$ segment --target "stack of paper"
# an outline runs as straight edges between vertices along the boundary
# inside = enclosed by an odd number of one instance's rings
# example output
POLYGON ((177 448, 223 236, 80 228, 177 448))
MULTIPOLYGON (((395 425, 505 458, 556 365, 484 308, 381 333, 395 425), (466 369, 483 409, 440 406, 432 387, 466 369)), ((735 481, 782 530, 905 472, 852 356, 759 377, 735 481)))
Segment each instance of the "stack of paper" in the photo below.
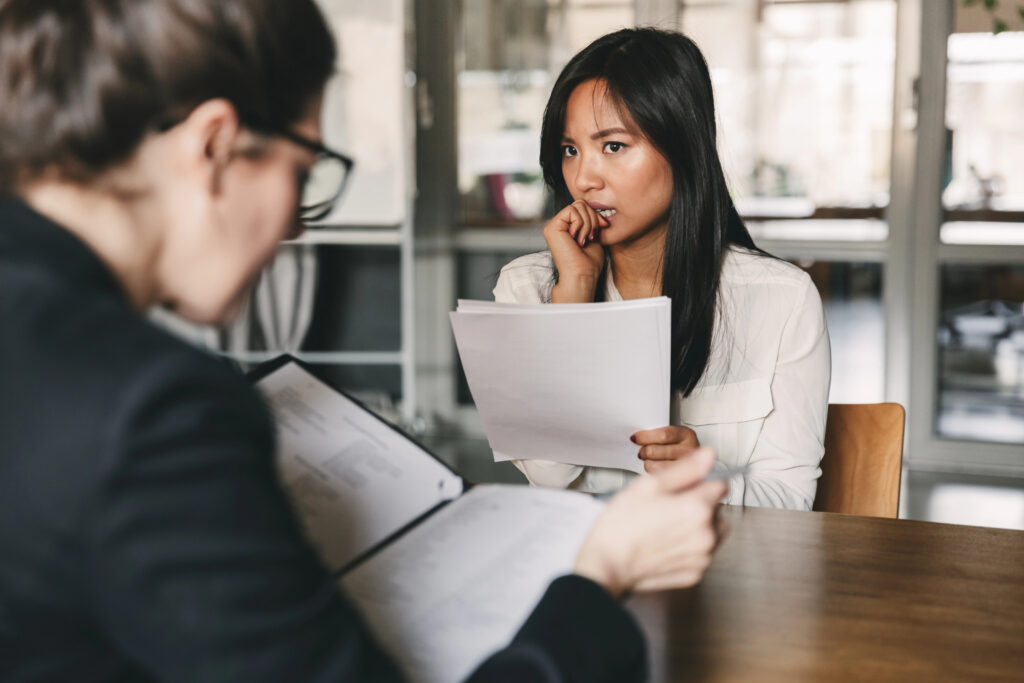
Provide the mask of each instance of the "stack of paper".
POLYGON ((659 427, 669 424, 671 326, 671 304, 667 296, 647 299, 589 304, 513 304, 460 300, 451 320, 461 360, 495 460, 540 459, 580 465, 620 468, 640 472, 642 465, 629 438, 634 431, 659 427))

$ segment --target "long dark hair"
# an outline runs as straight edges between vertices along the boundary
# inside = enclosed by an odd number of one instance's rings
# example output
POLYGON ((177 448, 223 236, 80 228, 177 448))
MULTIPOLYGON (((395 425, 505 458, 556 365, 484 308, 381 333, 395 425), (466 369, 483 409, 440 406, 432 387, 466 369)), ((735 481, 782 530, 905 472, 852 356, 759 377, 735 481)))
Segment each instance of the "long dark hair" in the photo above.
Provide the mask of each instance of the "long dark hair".
MULTIPOLYGON (((759 251, 731 202, 717 151, 716 122, 712 86, 707 65, 698 47, 682 34, 650 28, 623 29, 600 38, 575 55, 559 75, 546 107, 541 132, 541 164, 545 179, 560 207, 573 201, 562 174, 562 142, 568 99, 578 85, 597 78, 605 83, 614 104, 636 124, 644 136, 668 162, 672 170, 674 191, 670 206, 662 269, 662 293, 672 299, 672 388, 689 394, 705 371, 710 354, 723 256, 729 244, 759 251)), ((603 296, 603 273, 597 296, 603 296)))
POLYGON ((128 158, 146 135, 170 121, 182 120, 198 104, 213 98, 226 98, 236 107, 243 124, 260 132, 260 125, 285 130, 302 119, 332 73, 337 49, 324 19, 313 0, 78 0, 72 1, 0 0, 0 190, 8 190, 53 169, 70 180, 85 181, 128 158))

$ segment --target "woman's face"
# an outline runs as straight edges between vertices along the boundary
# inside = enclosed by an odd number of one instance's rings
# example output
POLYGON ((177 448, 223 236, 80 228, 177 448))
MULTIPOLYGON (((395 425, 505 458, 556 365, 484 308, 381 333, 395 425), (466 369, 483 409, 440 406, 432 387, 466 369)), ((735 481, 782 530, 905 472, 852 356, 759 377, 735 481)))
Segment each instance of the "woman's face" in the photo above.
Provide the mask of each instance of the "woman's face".
MULTIPOLYGON (((302 182, 315 160, 313 152, 283 137, 255 137, 243 132, 230 157, 214 184, 215 188, 202 216, 200 229, 191 229, 178 223, 180 237, 173 241, 178 255, 169 261, 176 271, 163 274, 167 302, 180 315, 195 322, 222 325, 233 320, 262 269, 273 258, 280 241, 299 235, 298 205, 301 198, 302 182)), ((310 140, 320 140, 320 105, 318 101, 304 121, 292 127, 293 131, 310 140)))
POLYGON ((603 80, 593 79, 577 85, 568 101, 562 143, 562 173, 567 186, 574 200, 584 200, 608 218, 610 225, 599 232, 599 242, 606 246, 627 244, 643 238, 662 237, 667 227, 668 213, 673 191, 672 170, 667 161, 640 132, 631 118, 623 119, 609 94, 603 80))

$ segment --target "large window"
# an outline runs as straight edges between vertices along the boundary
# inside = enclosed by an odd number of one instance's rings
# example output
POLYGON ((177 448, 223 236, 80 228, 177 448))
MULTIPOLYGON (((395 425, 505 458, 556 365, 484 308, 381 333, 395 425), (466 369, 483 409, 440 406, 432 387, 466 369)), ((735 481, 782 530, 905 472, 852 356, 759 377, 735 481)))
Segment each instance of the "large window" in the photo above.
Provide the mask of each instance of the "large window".
MULTIPOLYGON (((896 3, 891 0, 863 0, 809 3, 736 2, 684 2, 680 28, 698 43, 711 65, 721 123, 721 151, 740 210, 751 217, 880 218, 889 200, 890 151, 895 40, 896 3)), ((843 224, 834 224, 835 238, 843 238, 843 224)))
POLYGON ((938 336, 940 367, 939 397, 936 429, 939 436, 950 438, 1024 444, 1024 266, 948 264, 941 268, 940 324, 938 336))
POLYGON ((888 225, 884 216, 889 203, 897 4, 892 0, 867 0, 807 2, 750 2, 743 0, 689 0, 680 4, 679 27, 703 50, 711 70, 719 116, 719 149, 734 199, 758 244, 805 267, 812 275, 825 303, 833 350, 832 402, 870 402, 883 400, 885 379, 885 317, 883 293, 888 225), (860 253, 869 242, 877 245, 871 255, 860 253))
POLYGON ((988 26, 967 25, 962 14, 947 42, 944 159, 942 186, 943 217, 940 226, 939 302, 936 338, 938 375, 934 433, 940 438, 1024 445, 1024 269, 1014 245, 1024 245, 1024 101, 1024 21, 997 36, 988 31, 988 26))
MULTIPOLYGON (((1015 18, 996 36, 985 4, 947 0, 449 0, 460 9, 452 82, 458 114, 450 145, 458 167, 458 199, 451 213, 451 296, 440 303, 436 315, 446 314, 456 296, 488 297, 500 265, 519 254, 545 248, 539 229, 554 209, 542 185, 538 165, 540 121, 553 80, 570 56, 596 37, 624 26, 652 23, 684 32, 698 44, 709 62, 718 110, 719 149, 732 196, 759 246, 806 269, 822 295, 833 344, 832 402, 899 401, 908 407, 907 462, 929 468, 1024 473, 1024 284, 1024 70, 1024 19, 1015 18)), ((460 391, 454 346, 443 349, 452 415, 473 425, 467 392, 460 391)))
POLYGON ((941 232, 942 242, 954 244, 1024 244, 1024 134, 1024 31, 995 35, 984 33, 956 33, 950 36, 948 46, 946 125, 946 143, 947 163, 945 168, 943 199, 946 216, 941 232))
POLYGON ((571 56, 601 34, 634 24, 634 10, 632 0, 599 2, 543 0, 476 0, 462 3, 461 48, 457 78, 458 118, 458 184, 461 201, 461 223, 470 226, 509 226, 534 224, 553 209, 548 202, 538 161, 540 128, 544 106, 556 76, 571 56))

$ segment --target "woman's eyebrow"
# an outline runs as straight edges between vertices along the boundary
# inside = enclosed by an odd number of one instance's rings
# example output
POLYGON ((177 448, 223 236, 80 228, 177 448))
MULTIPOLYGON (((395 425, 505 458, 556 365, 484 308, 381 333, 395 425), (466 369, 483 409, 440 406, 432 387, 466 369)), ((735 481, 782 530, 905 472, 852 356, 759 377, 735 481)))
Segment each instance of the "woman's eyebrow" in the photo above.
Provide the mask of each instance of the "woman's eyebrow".
POLYGON ((630 133, 627 129, 620 127, 615 127, 613 128, 605 129, 591 135, 590 139, 595 140, 615 134, 625 134, 629 135, 630 133))
MULTIPOLYGON (((630 131, 622 127, 613 127, 615 128, 604 129, 595 133, 590 135, 590 140, 597 140, 615 134, 620 134, 633 135, 630 131)), ((572 144, 575 142, 571 137, 563 135, 562 138, 562 142, 572 144)))

